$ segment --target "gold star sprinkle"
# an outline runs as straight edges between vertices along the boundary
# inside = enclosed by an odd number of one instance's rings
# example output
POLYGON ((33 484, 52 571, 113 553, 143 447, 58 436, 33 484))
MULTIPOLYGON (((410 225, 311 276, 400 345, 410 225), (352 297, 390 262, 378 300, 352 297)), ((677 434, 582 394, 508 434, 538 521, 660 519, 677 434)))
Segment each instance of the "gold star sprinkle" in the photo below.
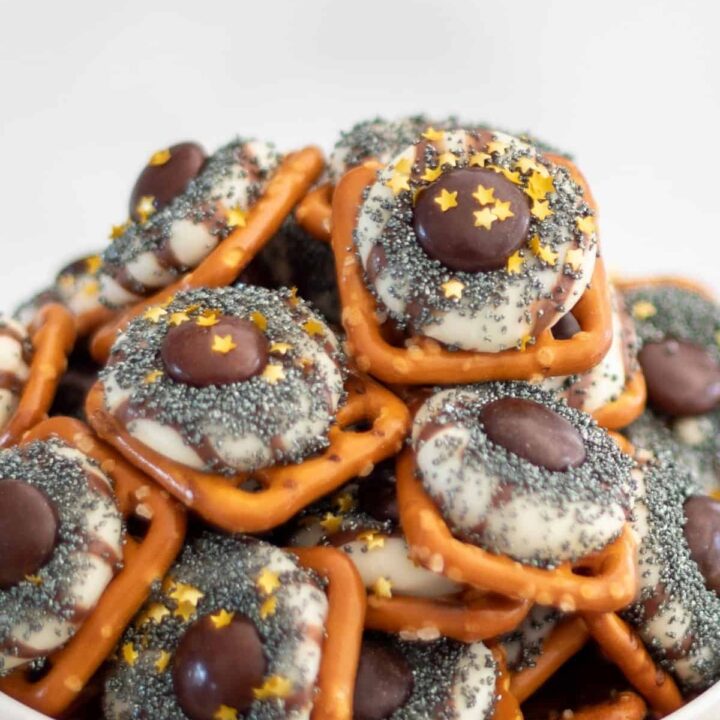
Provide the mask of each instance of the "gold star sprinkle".
POLYGON ((392 190, 394 195, 399 195, 403 191, 410 191, 409 178, 410 176, 398 173, 394 173, 391 177, 385 184, 392 190))
POLYGON ((116 239, 120 237, 127 231, 131 224, 130 220, 118 225, 113 225, 109 236, 112 240, 116 239))
POLYGON ((388 599, 392 597, 392 583, 387 577, 379 577, 372 586, 372 591, 375 596, 379 598, 384 598, 388 599))
POLYGON ((39 586, 43 584, 43 579, 39 575, 33 574, 25 575, 24 579, 28 582, 36 586, 39 586))
POLYGON ((322 323, 317 320, 311 318, 306 321, 302 326, 306 333, 311 336, 323 336, 325 333, 325 329, 322 323))
POLYGON ((228 227, 233 228, 238 227, 242 228, 246 226, 247 212, 238 206, 236 206, 229 209, 227 215, 227 223, 228 227))
POLYGON ((178 312, 173 312, 170 317, 169 323, 174 326, 178 326, 190 320, 189 315, 183 311, 178 312))
POLYGON ((554 214, 553 212, 549 207, 548 201, 541 201, 535 200, 531 209, 531 214, 535 217, 541 221, 554 214))
POLYGON ((279 576, 268 568, 264 568, 256 579, 256 587, 262 592, 267 595, 269 595, 276 591, 280 586, 279 576))
POLYGON ((444 135, 443 131, 435 130, 431 125, 422 135, 422 137, 432 142, 437 141, 442 139, 444 135))
POLYGON ((480 184, 479 184, 476 190, 472 195, 482 207, 482 205, 492 204, 496 202, 496 199, 494 197, 494 188, 487 188, 480 184))
POLYGON ((536 233, 532 238, 529 244, 532 251, 540 260, 552 266, 553 266, 557 263, 558 253, 552 250, 552 248, 548 245, 543 245, 539 236, 536 233))
POLYGON ((102 264, 101 259, 99 255, 94 255, 86 258, 84 262, 85 266, 85 269, 88 274, 95 275, 99 271, 102 264))
POLYGON ((439 155, 438 160, 440 166, 445 165, 449 165, 453 167, 457 165, 457 158, 455 154, 449 151, 447 151, 439 155))
POLYGON ((544 200, 549 193, 555 192, 553 178, 548 175, 543 175, 537 172, 533 172, 528 181, 527 187, 525 191, 528 196, 534 200, 544 200))
POLYGON ((450 209, 457 207, 457 198, 458 192, 456 191, 450 192, 443 187, 440 194, 435 197, 434 201, 440 208, 442 212, 446 212, 450 209))
POLYGON ((292 349, 292 345, 290 343, 278 342, 273 342, 270 346, 269 351, 272 353, 276 353, 281 355, 285 355, 292 349))
POLYGON ((224 336, 217 335, 213 335, 212 351, 217 353, 224 354, 228 353, 237 347, 237 344, 233 341, 232 336, 229 334, 224 336))
POLYGON ((139 654, 132 643, 128 642, 122 646, 122 655, 123 659, 128 665, 132 667, 137 661, 139 657, 139 654))
POLYGON ((365 543, 367 550, 372 550, 384 547, 385 543, 385 537, 382 535, 373 531, 365 531, 357 535, 357 539, 365 543))
POLYGON ((521 352, 525 352, 528 346, 532 340, 532 336, 528 334, 528 335, 523 336, 519 342, 519 349, 521 352))
POLYGON ((155 661, 154 666, 157 672, 160 673, 164 672, 168 667, 171 656, 169 652, 162 650, 157 660, 155 661))
POLYGON ((516 274, 520 273, 524 264, 524 257, 521 255, 519 250, 511 255, 508 259, 507 263, 506 270, 509 274, 516 274))
POLYGON ((336 533, 340 529, 342 522, 342 518, 339 516, 328 512, 320 522, 320 524, 327 533, 332 534, 336 533))
POLYGON ((232 621, 234 617, 235 612, 229 612, 224 609, 222 609, 216 613, 209 616, 212 623, 215 629, 221 629, 228 626, 232 621))
POLYGON ((471 155, 469 161, 469 165, 472 166, 484 167, 488 161, 492 160, 491 155, 483 152, 478 152, 471 155))
POLYGON ((355 504, 355 501, 353 497, 349 492, 345 492, 335 498, 335 503, 340 513, 346 513, 354 508, 355 504))
POLYGON ((446 298, 461 300, 465 286, 462 282, 456 279, 452 279, 442 284, 441 287, 446 298))
POLYGON ((518 185, 522 184, 522 178, 517 171, 513 172, 506 168, 497 166, 492 169, 501 174, 508 180, 514 184, 518 185))
POLYGON ((510 209, 511 205, 510 201, 503 202, 499 200, 495 200, 495 203, 492 209, 493 214, 497 217, 498 220, 502 222, 511 217, 514 217, 514 213, 510 209))
POLYGON ((213 720, 238 720, 238 711, 234 708, 221 704, 218 709, 213 715, 213 720))
POLYGON ((171 158, 171 154, 169 149, 162 149, 152 154, 147 165, 152 166, 161 166, 166 164, 171 158))
POLYGON ((196 607, 192 603, 188 602, 181 602, 173 612, 173 616, 181 618, 185 622, 189 622, 194 615, 196 611, 196 607))
POLYGON ((298 290, 296 286, 292 286, 290 289, 290 296, 288 299, 288 303, 293 307, 297 307, 300 301, 298 297, 298 290))
POLYGON ((169 597, 179 603, 186 602, 196 607, 200 599, 204 598, 204 593, 194 586, 187 584, 170 580, 167 584, 168 588, 166 592, 169 597))
POLYGON ((91 297, 95 296, 99 294, 100 287, 98 281, 90 281, 84 285, 82 292, 83 295, 87 297, 91 297))
POLYGON ((151 215, 155 213, 154 196, 142 196, 137 204, 135 209, 141 223, 145 223, 151 215))
POLYGON ((155 323, 159 322, 162 317, 167 314, 167 311, 161 307, 156 305, 148 308, 144 313, 143 318, 152 322, 155 323))
POLYGON ((577 219, 576 224, 579 230, 583 233, 588 235, 593 233, 596 231, 596 227, 595 218, 589 215, 581 218, 577 219))
MULTIPOLYGON (((217 325, 219 321, 219 317, 217 311, 204 311, 201 315, 196 318, 196 325, 203 327, 211 327, 217 325)), ((188 310, 184 311, 187 312, 188 310)))
POLYGON ((277 597, 273 595, 266 598, 263 602, 260 607, 260 615, 263 620, 275 614, 277 607, 277 597))
POLYGON ((406 157, 401 159, 395 164, 394 168, 395 172, 408 175, 410 174, 412 167, 412 161, 406 157))
POLYGON ((169 609, 164 605, 160 603, 153 603, 148 608, 141 616, 137 622, 138 626, 142 625, 149 622, 160 623, 163 619, 171 614, 169 609))
POLYGON ((522 156, 516 161, 514 166, 523 174, 534 172, 545 175, 549 174, 547 168, 539 163, 534 159, 528 156, 522 156))
POLYGON ((632 313, 633 317, 639 320, 646 320, 656 315, 657 311, 656 307, 651 302, 642 300, 635 303, 632 308, 632 313))
POLYGON ((265 368, 261 375, 263 379, 273 386, 285 378, 285 373, 283 368, 281 365, 269 363, 265 368))
POLYGON ((490 153, 495 153, 502 154, 508 149, 509 145, 502 141, 497 140, 493 140, 487 144, 487 148, 490 153))
POLYGON ((163 376, 163 371, 157 369, 147 373, 144 378, 143 381, 144 384, 152 384, 156 382, 163 376))
POLYGON ((565 257, 565 264, 569 265, 575 272, 579 271, 582 266, 584 255, 584 251, 580 248, 573 248, 575 249, 568 250, 565 257))
POLYGON ((292 683, 288 679, 278 675, 274 675, 267 678, 261 687, 253 690, 254 697, 258 700, 265 700, 277 698, 283 699, 289 696, 292 690, 292 683))
POLYGON ((485 208, 480 211, 474 211, 475 222, 474 223, 475 227, 481 227, 487 230, 490 230, 492 225, 497 219, 496 217, 490 208, 485 208))
POLYGON ((428 182, 433 182, 442 175, 442 170, 439 166, 435 168, 426 168, 420 179, 424 180, 428 182))
POLYGON ((267 319, 264 314, 258 311, 253 311, 250 315, 250 320, 261 332, 265 332, 267 329, 268 323, 267 319))

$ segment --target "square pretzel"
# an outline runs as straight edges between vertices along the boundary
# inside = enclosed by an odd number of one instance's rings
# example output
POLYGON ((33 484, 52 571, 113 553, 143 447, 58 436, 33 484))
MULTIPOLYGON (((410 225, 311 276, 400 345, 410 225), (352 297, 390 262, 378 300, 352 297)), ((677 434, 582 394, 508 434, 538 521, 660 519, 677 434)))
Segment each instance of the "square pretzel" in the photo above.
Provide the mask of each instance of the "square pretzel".
POLYGON ((365 189, 375 182, 377 164, 367 163, 348 172, 337 185, 333 194, 332 241, 340 296, 343 308, 342 321, 348 337, 348 344, 360 369, 370 373, 387 383, 408 384, 433 384, 466 383, 496 380, 530 380, 548 376, 567 375, 586 371, 600 362, 609 348, 612 340, 611 302, 602 259, 597 258, 589 287, 572 310, 582 330, 569 339, 557 341, 550 330, 544 331, 532 345, 523 350, 509 349, 495 353, 466 351, 450 351, 431 339, 414 337, 412 347, 398 347, 389 343, 384 336, 383 327, 378 319, 376 300, 365 285, 361 265, 354 251, 353 233, 365 189))
POLYGON ((29 370, 29 376, 22 390, 16 410, 0 433, 0 448, 5 448, 17 443, 26 431, 47 417, 47 413, 51 406, 61 377, 67 366, 67 358, 73 347, 76 336, 75 322, 71 313, 62 305, 53 303, 43 306, 40 310, 37 319, 30 328, 31 341, 33 346, 33 355, 29 370))
POLYGON ((105 362, 118 333, 135 317, 145 311, 147 307, 168 302, 177 292, 200 287, 222 287, 232 284, 243 270, 280 228, 285 218, 321 172, 323 165, 323 157, 319 148, 309 147, 286 156, 268 182, 264 192, 249 210, 245 226, 235 228, 194 270, 187 273, 175 282, 123 311, 97 330, 91 340, 91 353, 95 360, 101 364, 105 362))
POLYGON ((149 523, 144 539, 136 540, 128 535, 123 549, 123 567, 108 585, 94 609, 70 640, 47 658, 51 669, 35 681, 25 668, 19 668, 0 681, 0 690, 40 712, 54 716, 66 709, 78 696, 104 660, 109 656, 125 629, 147 598, 152 584, 163 577, 181 549, 185 535, 186 520, 183 508, 111 448, 97 439, 86 425, 72 418, 54 417, 38 425, 23 438, 22 445, 38 440, 60 439, 94 460, 111 479, 119 508, 125 519, 135 516, 149 523))
POLYGON ((565 563, 553 569, 546 569, 525 565, 506 556, 491 553, 454 537, 431 498, 427 494, 416 474, 415 462, 411 449, 407 448, 398 458, 396 476, 399 509, 402 524, 412 555, 423 564, 442 567, 441 572, 452 579, 478 588, 557 607, 566 612, 584 610, 604 612, 622 608, 634 599, 637 585, 636 545, 631 528, 627 526, 616 540, 598 553, 571 564, 565 563))
POLYGON ((328 581, 327 593, 329 609, 326 625, 326 632, 317 684, 317 693, 314 699, 311 720, 353 720, 353 701, 356 675, 360 655, 366 606, 365 591, 360 577, 352 561, 342 552, 336 549, 323 547, 308 548, 289 548, 288 551, 296 555, 303 566, 318 573, 328 581))
POLYGON ((277 466, 251 473, 240 473, 230 478, 224 475, 195 470, 165 457, 136 440, 104 407, 102 384, 98 382, 90 391, 86 405, 87 417, 97 433, 111 444, 132 463, 153 478, 169 492, 211 524, 230 532, 261 532, 269 530, 285 522, 307 505, 334 490, 352 478, 369 472, 374 464, 398 452, 409 428, 409 414, 405 405, 390 392, 367 377, 353 375, 346 382, 348 401, 338 412, 335 424, 329 429, 329 446, 321 453, 296 464, 277 466), (250 478, 261 484, 257 491, 243 489, 240 485, 250 478), (370 423, 371 429, 364 431, 354 431, 350 427, 362 422, 370 423))

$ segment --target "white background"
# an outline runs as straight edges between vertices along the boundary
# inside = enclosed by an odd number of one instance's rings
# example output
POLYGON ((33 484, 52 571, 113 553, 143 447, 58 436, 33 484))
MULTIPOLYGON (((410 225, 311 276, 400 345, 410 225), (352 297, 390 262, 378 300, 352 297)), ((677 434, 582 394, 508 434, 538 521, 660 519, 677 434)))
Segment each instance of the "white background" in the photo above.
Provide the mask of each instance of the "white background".
POLYGON ((454 112, 472 121, 485 120, 509 128, 526 129, 576 155, 600 202, 603 240, 610 269, 634 272, 684 271, 720 287, 720 179, 720 16, 717 3, 682 0, 650 2, 523 2, 440 0, 273 1, 63 2, 41 3, 0 0, 0 234, 4 256, 0 288, 0 308, 7 308, 50 278, 62 260, 105 245, 110 225, 124 220, 129 187, 151 152, 180 139, 198 139, 211 150, 238 132, 274 139, 283 149, 314 141, 329 149, 338 131, 372 114, 391 116, 421 110, 438 116, 454 112))

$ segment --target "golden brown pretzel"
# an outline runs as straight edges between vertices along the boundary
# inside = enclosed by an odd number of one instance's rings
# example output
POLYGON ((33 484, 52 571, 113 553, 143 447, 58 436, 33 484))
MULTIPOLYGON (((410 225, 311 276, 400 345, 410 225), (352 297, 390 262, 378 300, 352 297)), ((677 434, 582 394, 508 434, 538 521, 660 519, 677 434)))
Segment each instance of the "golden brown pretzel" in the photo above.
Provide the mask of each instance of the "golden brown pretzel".
POLYGON ((367 163, 348 172, 339 183, 333 195, 333 215, 332 244, 335 257, 338 285, 343 308, 342 321, 348 337, 348 346, 361 370, 368 371, 385 382, 403 384, 466 383, 480 381, 515 379, 533 379, 550 375, 568 375, 589 370, 603 358, 612 341, 612 328, 610 298, 602 259, 597 259, 591 283, 572 311, 583 330, 567 340, 556 340, 549 329, 541 334, 535 343, 522 351, 511 349, 495 353, 446 350, 438 343, 428 338, 412 338, 412 347, 396 347, 383 338, 383 327, 377 318, 375 299, 364 283, 362 269, 353 249, 353 233, 364 190, 375 181, 378 164, 367 163))
POLYGON ((347 382, 348 400, 338 413, 335 424, 329 431, 329 446, 323 453, 298 464, 274 467, 246 475, 240 474, 231 479, 226 476, 194 470, 166 458, 134 439, 116 419, 104 409, 103 390, 100 383, 96 384, 87 396, 86 411, 89 421, 99 435, 117 448, 126 458, 153 478, 172 494, 212 524, 231 532, 261 532, 282 524, 304 507, 337 488, 346 481, 369 471, 373 464, 396 453, 400 448, 409 426, 409 413, 404 404, 391 393, 367 377, 351 376, 347 382), (259 482, 263 488, 255 492, 243 490, 237 485, 250 477, 259 482), (373 425, 369 431, 355 432, 349 427, 366 420, 373 425))
POLYGON ((525 618, 531 606, 530 601, 507 598, 496 594, 468 590, 460 598, 434 599, 395 595, 389 598, 379 597, 373 594, 369 595, 366 622, 368 628, 391 633, 402 633, 440 635, 449 637, 462 642, 473 642, 491 638, 512 630, 525 618))
POLYGON ((119 509, 125 518, 135 516, 149 523, 147 533, 139 541, 127 535, 123 553, 123 568, 108 585, 95 608, 68 643, 49 657, 50 670, 38 680, 33 680, 22 667, 0 681, 0 690, 42 713, 54 716, 66 709, 78 696, 103 661, 109 656, 124 630, 148 596, 151 584, 164 576, 182 546, 185 533, 185 514, 183 508, 126 461, 114 450, 98 440, 87 426, 72 418, 56 417, 39 424, 23 438, 23 444, 38 440, 59 438, 93 459, 112 480, 119 509))
POLYGON ((73 347, 76 336, 75 323, 72 315, 63 305, 52 303, 40 308, 37 320, 30 329, 33 353, 29 376, 21 393, 18 406, 6 425, 0 433, 0 448, 8 447, 18 442, 26 431, 45 418, 54 398, 58 384, 67 364, 67 357, 73 347))
POLYGON ((299 202, 295 212, 296 220, 301 227, 316 239, 328 243, 331 239, 331 227, 332 205, 333 185, 329 182, 318 186, 307 193, 303 199, 299 202))
POLYGON ((654 710, 664 715, 675 711, 683 705, 683 699, 673 679, 653 662, 642 641, 631 627, 614 613, 584 613, 582 616, 590 633, 605 655, 609 659, 620 669, 630 683, 647 701, 654 710))
POLYGON ((318 692, 313 702, 312 720, 352 720, 355 682, 362 641, 366 596, 362 581, 352 561, 342 552, 334 548, 315 547, 311 548, 290 548, 304 567, 314 570, 329 581, 327 592, 329 604, 329 611, 326 626, 326 638, 323 644, 322 657, 317 684, 318 692))
POLYGON ((635 563, 636 543, 629 525, 616 540, 600 552, 571 565, 567 563, 551 570, 524 565, 506 556, 496 555, 454 538, 439 511, 415 474, 415 464, 412 452, 408 447, 399 457, 396 471, 398 502, 402 525, 412 556, 455 581, 483 589, 530 600, 545 605, 553 605, 567 612, 578 610, 609 611, 622 608, 634 598, 637 584, 637 571, 635 563))
POLYGON ((639 696, 631 692, 622 692, 613 698, 600 704, 589 707, 584 707, 572 712, 570 716, 573 720, 645 720, 647 709, 645 704, 639 696))
POLYGON ((497 697, 495 708, 491 720, 522 720, 522 715, 519 704, 511 690, 511 675, 506 666, 505 655, 502 649, 498 645, 490 648, 498 667, 498 671, 495 689, 496 699, 497 697))
POLYGON ((630 424, 641 415, 645 407, 647 395, 646 384, 642 370, 638 369, 629 379, 622 394, 615 400, 596 410, 591 413, 599 425, 609 430, 614 430, 623 428, 630 424))
POLYGON ((283 221, 303 194, 322 171, 323 157, 319 148, 309 147, 285 157, 267 185, 266 190, 249 211, 246 224, 233 230, 194 270, 181 277, 178 281, 123 311, 97 331, 91 340, 91 353, 99 363, 105 362, 117 334, 135 317, 146 310, 148 306, 164 304, 179 291, 201 287, 221 287, 231 284, 259 251, 279 229, 283 221))

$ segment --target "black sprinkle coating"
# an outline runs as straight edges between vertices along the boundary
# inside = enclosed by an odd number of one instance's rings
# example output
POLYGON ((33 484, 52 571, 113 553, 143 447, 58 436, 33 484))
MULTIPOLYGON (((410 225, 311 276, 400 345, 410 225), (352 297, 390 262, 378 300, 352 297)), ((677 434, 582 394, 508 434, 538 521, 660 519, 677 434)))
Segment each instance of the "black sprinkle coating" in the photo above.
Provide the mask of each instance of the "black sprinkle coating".
MULTIPOLYGON (((315 365, 300 367, 302 356, 299 344, 309 338, 300 324, 315 315, 299 298, 293 307, 293 294, 288 290, 273 291, 249 285, 211 290, 202 289, 178 293, 158 323, 138 316, 113 345, 107 368, 100 374, 103 382, 112 376, 120 387, 130 391, 129 406, 135 416, 149 416, 164 424, 175 427, 189 446, 198 446, 207 435, 209 425, 222 428, 224 433, 236 438, 253 433, 270 445, 272 438, 285 432, 297 422, 303 402, 310 401, 310 418, 322 420, 328 428, 333 420, 326 390, 330 388, 344 399, 343 387, 315 365), (223 314, 247 318, 259 311, 267 321, 266 335, 270 342, 290 343, 293 347, 283 355, 272 355, 272 362, 283 365, 286 378, 272 385, 259 376, 244 382, 198 388, 174 381, 166 375, 151 383, 143 382, 149 373, 163 368, 160 352, 171 314, 194 305, 200 306, 192 312, 192 319, 204 310, 218 310, 223 314)), ((289 447, 276 450, 276 462, 297 462, 328 445, 327 436, 300 437, 289 447)), ((325 337, 315 336, 318 353, 329 353, 338 368, 345 366, 340 350, 328 349, 325 337)), ((210 462, 208 469, 233 475, 236 471, 217 460, 210 462)))
MULTIPOLYGON (((262 618, 260 608, 266 597, 256 586, 256 579, 273 555, 284 554, 282 550, 250 537, 221 535, 205 532, 185 546, 181 556, 167 576, 175 582, 189 585, 205 594, 198 602, 195 615, 187 622, 173 613, 179 604, 166 593, 171 588, 167 582, 154 588, 148 603, 138 617, 152 604, 159 603, 172 612, 160 621, 137 622, 126 631, 120 646, 130 643, 140 654, 136 663, 132 666, 119 657, 106 683, 106 716, 117 717, 109 711, 114 698, 127 707, 118 717, 125 720, 187 720, 176 701, 172 681, 172 661, 162 673, 154 666, 162 651, 173 654, 186 628, 197 618, 223 610, 245 614, 254 623, 263 639, 263 646, 268 664, 267 675, 274 675, 291 654, 292 649, 301 637, 298 628, 296 611, 283 602, 283 596, 292 585, 302 583, 314 585, 313 596, 320 600, 324 593, 322 581, 312 573, 300 567, 291 555, 286 555, 296 568, 292 571, 279 573, 281 587, 276 594, 278 601, 275 613, 262 618)), ((243 716, 244 720, 279 720, 286 717, 284 703, 278 699, 253 703, 251 710, 243 716)))

